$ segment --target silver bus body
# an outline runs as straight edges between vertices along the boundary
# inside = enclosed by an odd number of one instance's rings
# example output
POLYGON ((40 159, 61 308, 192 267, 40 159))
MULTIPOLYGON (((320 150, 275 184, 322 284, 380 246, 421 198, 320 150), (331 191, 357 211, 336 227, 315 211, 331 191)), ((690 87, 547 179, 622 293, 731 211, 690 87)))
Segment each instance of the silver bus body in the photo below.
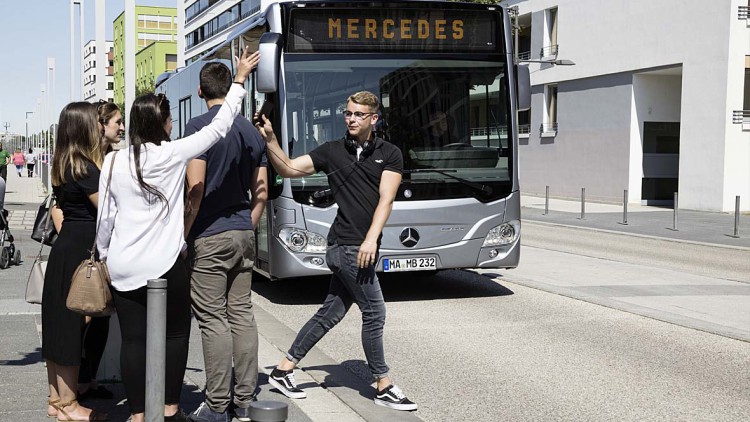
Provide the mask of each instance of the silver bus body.
MULTIPOLYGON (((247 84, 248 92, 244 115, 250 119, 267 98, 275 104, 273 125, 284 151, 293 157, 305 154, 324 141, 332 141, 343 136, 345 129, 341 113, 350 93, 369 89, 381 98, 384 126, 377 127, 391 143, 401 147, 406 162, 403 182, 382 235, 377 270, 385 272, 475 268, 515 268, 520 258, 520 200, 518 172, 517 98, 529 89, 518 91, 508 16, 499 6, 418 1, 367 2, 378 11, 402 7, 407 15, 415 2, 439 15, 444 10, 461 10, 469 20, 480 13, 498 19, 495 50, 474 55, 446 47, 417 46, 425 50, 411 55, 408 46, 393 52, 352 43, 357 54, 347 52, 347 45, 331 45, 332 51, 316 51, 315 38, 300 41, 300 33, 289 33, 305 20, 289 24, 294 16, 318 18, 312 10, 325 14, 354 9, 351 2, 304 2, 272 2, 268 8, 243 20, 210 53, 162 81, 155 90, 167 94, 172 108, 173 138, 180 137, 188 120, 207 111, 204 101, 197 96, 200 69, 207 60, 222 60, 232 69, 230 57, 246 45, 257 50, 264 33, 278 34, 274 46, 260 44, 264 56, 254 79, 247 84), (456 142, 440 147, 427 147, 427 124, 438 114, 452 121, 456 142), (268 88, 268 72, 272 72, 277 86, 268 88)), ((296 179, 283 179, 270 169, 269 200, 257 230, 256 270, 274 279, 329 274, 325 259, 325 240, 338 209, 328 192, 327 178, 322 174, 296 179)), ((355 16, 364 22, 361 2, 355 16)), ((374 12, 371 30, 381 23, 374 12)), ((342 29, 351 36, 359 27, 342 29)), ((467 48, 485 49, 477 42, 467 48)), ((425 16, 426 26, 433 23, 425 16)))

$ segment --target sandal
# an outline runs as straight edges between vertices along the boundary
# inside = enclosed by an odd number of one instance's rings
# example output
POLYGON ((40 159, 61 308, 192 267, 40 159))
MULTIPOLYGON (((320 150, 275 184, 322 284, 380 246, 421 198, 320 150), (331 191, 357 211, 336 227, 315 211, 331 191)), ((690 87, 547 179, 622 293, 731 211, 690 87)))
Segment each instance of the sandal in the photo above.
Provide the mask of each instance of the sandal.
POLYGON ((55 410, 55 414, 53 415, 49 413, 49 410, 47 413, 47 417, 52 419, 56 419, 57 418, 57 414, 58 408, 57 406, 60 401, 60 399, 59 398, 54 400, 50 399, 48 401, 48 407, 53 407, 55 410))
POLYGON ((60 422, 99 422, 108 420, 108 414, 91 409, 91 413, 84 419, 72 419, 68 413, 64 409, 75 404, 78 404, 77 400, 73 400, 66 403, 57 402, 57 404, 53 405, 58 411, 57 421, 60 422), (60 419, 60 414, 62 414, 66 419, 60 419))

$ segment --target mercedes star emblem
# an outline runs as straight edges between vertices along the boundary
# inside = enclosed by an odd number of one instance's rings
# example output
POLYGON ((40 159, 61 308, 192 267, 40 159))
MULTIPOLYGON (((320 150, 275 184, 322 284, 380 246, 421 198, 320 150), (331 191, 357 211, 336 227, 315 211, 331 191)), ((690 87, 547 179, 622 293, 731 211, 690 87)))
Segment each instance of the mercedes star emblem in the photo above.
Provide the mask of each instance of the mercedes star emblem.
POLYGON ((401 243, 405 246, 410 248, 415 246, 418 242, 420 238, 419 234, 417 230, 413 228, 405 228, 401 233, 399 237, 401 243))

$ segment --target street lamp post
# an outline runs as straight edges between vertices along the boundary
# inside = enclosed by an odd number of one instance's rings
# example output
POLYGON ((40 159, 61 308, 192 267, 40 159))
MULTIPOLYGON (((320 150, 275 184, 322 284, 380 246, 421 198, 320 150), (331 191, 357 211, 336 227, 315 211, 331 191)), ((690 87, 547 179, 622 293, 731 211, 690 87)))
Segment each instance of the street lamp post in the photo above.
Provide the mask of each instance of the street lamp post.
POLYGON ((25 145, 24 146, 24 151, 28 149, 27 147, 31 144, 30 143, 28 137, 28 115, 30 114, 34 114, 34 112, 32 111, 28 111, 26 112, 25 113, 25 120, 26 128, 26 136, 24 140, 25 145))
MULTIPOLYGON (((47 57, 47 94, 48 98, 47 115, 49 124, 48 127, 48 133, 46 145, 47 153, 47 157, 51 157, 53 152, 52 149, 54 137, 53 136, 56 131, 52 132, 55 127, 55 121, 57 121, 55 109, 55 58, 47 57)), ((51 168, 52 162, 51 158, 48 158, 47 173, 47 191, 51 193, 51 168)))

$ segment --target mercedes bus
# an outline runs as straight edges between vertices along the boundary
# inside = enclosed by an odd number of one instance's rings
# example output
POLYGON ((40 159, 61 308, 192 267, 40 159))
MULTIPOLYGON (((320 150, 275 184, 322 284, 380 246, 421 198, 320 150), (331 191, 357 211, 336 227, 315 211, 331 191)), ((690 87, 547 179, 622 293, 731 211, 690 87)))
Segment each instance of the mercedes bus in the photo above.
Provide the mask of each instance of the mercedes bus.
MULTIPOLYGON (((323 143, 342 137, 346 131, 343 114, 349 94, 365 90, 377 94, 381 104, 376 133, 402 150, 405 170, 390 217, 384 229, 376 271, 393 272, 472 268, 515 268, 519 262, 521 225, 518 171, 517 110, 529 107, 528 70, 513 63, 509 15, 501 6, 440 1, 278 1, 245 16, 220 44, 183 69, 160 78, 156 91, 166 93, 172 106, 173 138, 180 137, 188 120, 206 111, 205 103, 197 96, 199 69, 209 60, 223 60, 231 69, 233 57, 246 46, 261 52, 261 62, 246 86, 248 90, 243 113, 248 119, 266 100, 273 105, 271 120, 283 149, 291 157, 302 156, 323 143)), ((280 177, 269 165, 269 200, 261 220, 255 224, 257 231, 256 270, 273 279, 328 274, 325 259, 326 237, 338 209, 324 173, 291 179, 280 177)))

